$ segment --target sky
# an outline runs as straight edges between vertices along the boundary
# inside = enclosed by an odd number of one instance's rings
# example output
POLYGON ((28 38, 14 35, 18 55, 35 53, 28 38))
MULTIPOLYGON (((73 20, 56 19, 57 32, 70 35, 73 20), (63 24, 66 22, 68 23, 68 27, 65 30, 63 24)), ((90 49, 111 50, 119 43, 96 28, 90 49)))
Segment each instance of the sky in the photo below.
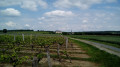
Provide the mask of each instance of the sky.
POLYGON ((14 29, 25 29, 42 30, 46 30, 53 31, 58 30, 70 32, 71 30, 75 32, 80 31, 120 31, 120 0, 0 0, 0 30, 5 29, 13 30, 14 29))

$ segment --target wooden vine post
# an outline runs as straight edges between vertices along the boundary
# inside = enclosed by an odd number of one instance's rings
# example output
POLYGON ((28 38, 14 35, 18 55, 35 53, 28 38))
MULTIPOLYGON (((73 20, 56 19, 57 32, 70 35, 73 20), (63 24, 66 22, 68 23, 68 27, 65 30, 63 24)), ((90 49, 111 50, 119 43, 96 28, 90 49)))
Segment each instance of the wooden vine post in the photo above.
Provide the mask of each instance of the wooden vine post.
POLYGON ((31 41, 32 41, 32 33, 30 36, 30 44, 33 52, 33 50, 34 46, 31 41))
POLYGON ((47 58, 49 67, 52 67, 51 60, 50 62, 50 57, 49 46, 46 47, 47 54, 47 58))
POLYGON ((33 56, 32 67, 38 67, 38 59, 36 56, 34 58, 33 56))
POLYGON ((68 42, 68 37, 64 38, 66 39, 66 51, 64 51, 64 53, 66 56, 70 61, 71 64, 71 59, 67 52, 68 42))
POLYGON ((59 60, 60 61, 61 61, 60 57, 59 46, 61 45, 57 44, 57 53, 59 60))
POLYGON ((23 42, 24 40, 24 34, 22 34, 23 38, 23 42))
POLYGON ((66 41, 66 49, 67 51, 68 43, 68 37, 65 37, 66 41))

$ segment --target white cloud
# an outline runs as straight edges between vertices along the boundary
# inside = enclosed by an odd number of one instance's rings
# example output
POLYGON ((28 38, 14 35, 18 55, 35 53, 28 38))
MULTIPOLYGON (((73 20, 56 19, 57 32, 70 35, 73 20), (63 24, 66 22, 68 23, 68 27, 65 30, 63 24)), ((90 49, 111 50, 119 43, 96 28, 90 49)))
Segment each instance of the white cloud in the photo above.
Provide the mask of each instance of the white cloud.
POLYGON ((89 21, 85 19, 81 22, 86 23, 89 21))
POLYGON ((42 24, 42 22, 37 22, 40 24, 42 24))
POLYGON ((48 6, 46 2, 42 0, 38 0, 38 4, 43 8, 47 8, 47 6, 48 6))
MULTIPOLYGON (((113 26, 111 25, 115 26, 119 24, 120 19, 116 19, 119 17, 116 17, 117 14, 109 12, 100 11, 92 12, 84 12, 74 13, 75 16, 68 17, 70 16, 64 17, 65 16, 60 17, 58 17, 62 15, 58 15, 61 13, 58 13, 51 11, 49 15, 45 16, 45 20, 44 18, 41 23, 41 19, 40 21, 37 22, 39 22, 38 27, 37 25, 35 29, 39 29, 38 28, 41 27, 40 29, 49 30, 56 30, 67 31, 71 31, 71 29, 74 31, 94 31, 107 30, 111 30, 112 28, 113 27, 109 28, 108 29, 108 25, 111 26, 109 25, 113 26), (51 16, 55 16, 53 17, 46 17, 50 15, 51 16), (113 21, 114 23, 114 24, 112 23, 113 21)), ((116 30, 120 30, 118 29, 116 28, 116 30)))
POLYGON ((22 0, 0 0, 0 6, 2 7, 7 6, 20 5, 22 0))
POLYGON ((0 0, 0 7, 11 6, 19 5, 20 7, 26 9, 34 11, 38 10, 37 9, 37 7, 41 6, 41 8, 47 8, 47 3, 43 0, 0 0))
POLYGON ((37 9, 37 3, 36 5, 35 1, 23 1, 22 6, 21 4, 21 8, 30 9, 28 10, 36 11, 37 9))
POLYGON ((3 15, 12 16, 20 16, 21 14, 21 12, 13 8, 8 8, 4 10, 1 10, 1 12, 3 15))
POLYGON ((16 26, 16 23, 15 23, 11 21, 8 22, 4 24, 7 24, 5 25, 12 27, 16 26))
MULTIPOLYGON (((91 7, 91 6, 95 6, 96 9, 96 4, 101 4, 97 6, 100 6, 103 2, 104 4, 108 3, 112 3, 118 1, 116 0, 55 0, 54 4, 53 6, 51 2, 50 1, 49 6, 50 8, 47 10, 44 10, 40 9, 40 13, 36 12, 34 16, 28 13, 28 14, 23 17, 5 17, 1 17, 0 20, 0 29, 5 28, 13 29, 17 29, 19 26, 19 29, 33 29, 38 30, 36 29, 45 30, 58 30, 67 31, 71 31, 71 28, 74 31, 82 31, 101 30, 108 30, 112 29, 116 30, 120 30, 120 22, 119 24, 120 18, 120 14, 118 10, 120 9, 118 5, 118 7, 110 5, 110 7, 106 7, 102 6, 105 10, 101 9, 97 10, 93 7, 91 11, 91 9, 86 11, 82 11, 78 9, 76 10, 76 8, 85 9, 87 9, 91 7), (72 11, 69 11, 69 9, 58 9, 60 8, 73 8, 72 11), (14 22, 16 22, 20 24, 15 26, 14 22), (46 12, 45 14, 41 15, 43 12, 46 12), (113 9, 117 9, 113 11, 110 10, 113 9), (10 21, 6 23, 3 22, 6 21, 10 21), (54 10, 49 12, 50 9, 51 11, 53 8, 54 10), (111 9, 107 11, 106 10, 106 9, 111 9), (57 7, 57 8, 52 7, 54 6, 57 7), (108 28, 107 26, 112 26, 108 28), (39 18, 35 18, 38 17, 39 15, 39 18), (72 13, 75 12, 77 13, 72 13), (73 10, 74 8, 75 10, 73 10), (49 11, 47 12, 45 11, 49 11), (15 21, 13 22, 11 21, 15 21), (58 10, 55 10, 56 9, 58 10), (12 27, 13 26, 15 27, 12 27)), ((34 11, 38 10, 38 8, 47 8, 48 6, 48 4, 44 1, 48 1, 46 0, 0 0, 0 7, 7 6, 5 7, 9 6, 10 7, 15 6, 34 11)), ((6 14, 10 12, 9 11, 3 14, 11 15, 11 14, 6 14)), ((12 12, 12 16, 13 14, 16 15, 15 12, 12 12)), ((20 14, 19 16, 22 14, 20 12, 20 14)), ((16 10, 15 8, 14 10, 16 10)))
POLYGON ((118 1, 116 0, 57 0, 54 4, 55 7, 60 8, 64 8, 77 7, 81 9, 87 9, 91 7, 91 6, 95 4, 106 3, 112 3, 118 1))
POLYGON ((30 27, 30 25, 29 24, 25 24, 26 27, 30 27))
POLYGON ((44 20, 45 18, 46 17, 42 17, 38 18, 38 20, 44 20))
POLYGON ((45 1, 41 0, 25 0, 23 1, 22 2, 21 7, 27 9, 34 11, 36 11, 38 6, 41 6, 41 8, 47 8, 47 3, 45 1))
MULTIPOLYGON (((105 30, 118 30, 120 29, 119 24, 120 18, 119 20, 119 15, 114 13, 108 12, 103 12, 105 11, 101 12, 102 11, 98 12, 99 11, 95 12, 80 12, 76 14, 79 14, 74 16, 68 17, 63 17, 63 16, 61 17, 57 16, 53 17, 49 17, 45 16, 41 17, 39 21, 37 17, 36 20, 30 21, 32 20, 27 19, 30 20, 26 22, 24 19, 23 22, 19 21, 14 21, 16 22, 20 22, 18 23, 20 24, 13 27, 7 25, 10 25, 13 23, 7 23, 6 22, 7 26, 5 25, 4 26, 5 27, 0 28, 0 29, 5 28, 14 29, 18 29, 18 27, 20 27, 19 29, 27 29, 42 30, 56 30, 67 31, 71 31, 72 28, 72 31, 94 31, 98 30, 96 31, 105 30), (41 21, 41 18, 45 17, 43 18, 46 18, 41 21), (107 26, 112 26, 110 27, 107 26)), ((1 23, 0 26, 2 26, 4 25, 2 24, 6 24, 4 22, 0 22, 1 23)))
POLYGON ((63 16, 69 16, 67 17, 72 16, 75 15, 70 11, 66 11, 58 10, 54 10, 56 11, 46 12, 45 15, 50 17, 63 16))
POLYGON ((98 13, 94 14, 98 17, 105 17, 106 15, 106 13, 102 13, 100 14, 98 13))

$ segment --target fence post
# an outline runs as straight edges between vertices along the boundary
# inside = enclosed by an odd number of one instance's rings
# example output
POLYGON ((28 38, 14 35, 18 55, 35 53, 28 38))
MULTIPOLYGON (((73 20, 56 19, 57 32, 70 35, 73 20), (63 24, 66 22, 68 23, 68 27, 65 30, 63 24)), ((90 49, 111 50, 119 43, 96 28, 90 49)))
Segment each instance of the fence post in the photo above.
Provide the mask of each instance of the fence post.
POLYGON ((68 46, 68 37, 64 38, 66 39, 66 50, 68 46))
POLYGON ((46 47, 47 53, 47 58, 49 67, 52 67, 50 59, 49 47, 46 47))
POLYGON ((23 38, 23 42, 24 40, 24 34, 22 34, 23 38))
POLYGON ((37 57, 33 57, 32 66, 33 67, 38 67, 38 58, 37 57))
POLYGON ((58 44, 57 49, 57 53, 60 63, 61 61, 60 52, 59 51, 60 45, 58 43, 57 46, 58 44))

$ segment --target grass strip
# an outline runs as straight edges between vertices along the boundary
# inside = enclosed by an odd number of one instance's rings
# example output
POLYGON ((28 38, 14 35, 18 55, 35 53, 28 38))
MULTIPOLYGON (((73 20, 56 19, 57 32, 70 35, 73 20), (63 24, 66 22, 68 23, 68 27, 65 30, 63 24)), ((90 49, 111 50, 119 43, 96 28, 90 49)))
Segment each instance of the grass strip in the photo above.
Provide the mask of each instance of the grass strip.
POLYGON ((115 47, 120 48, 120 45, 116 44, 103 41, 93 40, 85 39, 93 42, 95 42, 107 45, 115 47))
MULTIPOLYGON (((104 44, 109 45, 115 47, 120 48, 120 42, 112 41, 103 40, 94 38, 89 38, 90 37, 92 36, 89 36, 88 38, 84 38, 87 36, 82 37, 80 36, 69 36, 75 38, 82 39, 95 42, 104 44)), ((105 37, 107 38, 106 35, 105 37)), ((94 36, 93 35, 93 37, 94 37, 94 36)))
POLYGON ((120 65, 120 57, 116 56, 117 55, 110 54, 102 50, 100 50, 97 48, 88 44, 75 40, 72 41, 74 42, 80 46, 82 48, 84 49, 82 50, 86 50, 88 55, 90 55, 91 56, 90 61, 99 63, 102 65, 99 67, 119 67, 120 65))

